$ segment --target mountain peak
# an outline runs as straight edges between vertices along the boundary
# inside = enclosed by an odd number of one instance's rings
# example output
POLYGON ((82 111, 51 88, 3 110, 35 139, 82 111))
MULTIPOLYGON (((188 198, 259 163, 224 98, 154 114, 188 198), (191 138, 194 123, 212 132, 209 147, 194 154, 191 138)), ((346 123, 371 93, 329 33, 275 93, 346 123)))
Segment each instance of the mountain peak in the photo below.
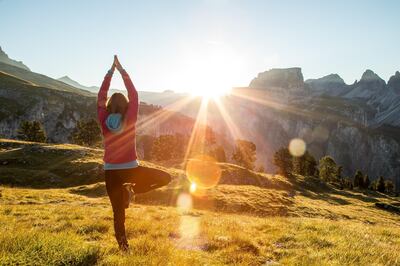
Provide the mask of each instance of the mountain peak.
POLYGON ((73 81, 75 80, 72 80, 69 76, 65 75, 65 76, 58 78, 58 80, 63 81, 64 80, 73 81))
POLYGON ((30 69, 20 61, 17 61, 10 58, 9 57, 1 47, 0 45, 0 62, 3 63, 17 67, 30 71, 30 69))
POLYGON ((306 82, 312 90, 318 93, 324 93, 330 95, 337 95, 341 93, 344 89, 346 86, 346 84, 342 78, 337 74, 333 73, 317 79, 310 79, 306 80, 306 82))
POLYGON ((336 83, 345 84, 344 80, 337 74, 332 73, 332 74, 327 75, 319 79, 321 81, 329 82, 334 83, 336 83))
POLYGON ((65 83, 74 87, 82 89, 86 89, 87 87, 82 85, 76 81, 70 78, 70 77, 66 75, 62 77, 57 79, 57 80, 65 83))
POLYGON ((370 81, 383 81, 384 83, 383 79, 380 78, 376 73, 369 69, 367 69, 363 74, 360 80, 360 82, 365 81, 369 82, 370 81))
POLYGON ((252 80, 249 86, 254 88, 258 88, 277 87, 289 89, 296 88, 304 88, 304 80, 301 69, 300 67, 293 67, 291 68, 273 68, 267 71, 258 74, 258 76, 252 80))
POLYGON ((388 82, 388 87, 389 87, 395 90, 395 91, 400 93, 400 72, 396 70, 395 75, 391 76, 388 82))

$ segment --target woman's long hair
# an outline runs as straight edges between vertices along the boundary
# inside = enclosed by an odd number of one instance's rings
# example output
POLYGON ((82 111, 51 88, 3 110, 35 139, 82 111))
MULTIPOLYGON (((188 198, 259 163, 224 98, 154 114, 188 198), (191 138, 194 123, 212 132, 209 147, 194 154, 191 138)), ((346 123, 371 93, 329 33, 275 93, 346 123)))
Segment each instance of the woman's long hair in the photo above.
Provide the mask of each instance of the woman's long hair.
POLYGON ((114 93, 108 100, 106 104, 106 108, 108 113, 117 113, 121 114, 124 119, 125 114, 127 110, 129 101, 128 100, 124 94, 120 93, 114 93))

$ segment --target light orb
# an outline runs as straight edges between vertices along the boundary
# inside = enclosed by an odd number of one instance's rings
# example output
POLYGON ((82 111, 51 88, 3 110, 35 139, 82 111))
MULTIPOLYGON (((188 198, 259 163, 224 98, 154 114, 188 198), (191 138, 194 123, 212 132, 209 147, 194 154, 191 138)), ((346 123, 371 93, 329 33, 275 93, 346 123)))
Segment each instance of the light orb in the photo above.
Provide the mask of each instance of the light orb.
POLYGON ((306 144, 302 139, 298 138, 295 138, 291 140, 289 144, 289 152, 290 152, 292 156, 299 157, 303 156, 305 154, 306 150, 306 144))

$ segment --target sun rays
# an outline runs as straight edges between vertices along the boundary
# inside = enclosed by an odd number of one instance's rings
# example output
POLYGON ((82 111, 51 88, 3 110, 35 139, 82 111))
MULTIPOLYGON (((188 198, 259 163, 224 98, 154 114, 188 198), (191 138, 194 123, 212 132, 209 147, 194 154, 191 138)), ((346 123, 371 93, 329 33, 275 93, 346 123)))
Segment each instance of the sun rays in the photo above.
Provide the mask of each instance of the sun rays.
MULTIPOLYGON (((215 202, 209 196, 213 188, 219 184, 222 173, 221 165, 209 153, 209 148, 214 144, 208 140, 207 132, 218 125, 219 130, 228 135, 230 140, 244 139, 249 138, 249 133, 251 129, 242 126, 247 124, 249 118, 238 116, 237 108, 248 108, 252 112, 254 105, 260 105, 284 111, 292 112, 298 114, 305 114, 305 111, 301 112, 295 108, 289 108, 284 104, 276 102, 272 99, 257 97, 243 93, 235 93, 230 96, 224 97, 185 97, 156 112, 143 118, 138 122, 137 130, 144 132, 163 123, 167 123, 175 112, 179 112, 184 113, 188 110, 194 111, 193 113, 195 118, 190 128, 190 134, 182 160, 182 164, 185 182, 181 185, 175 186, 171 202, 177 206, 177 210, 180 216, 179 235, 177 242, 177 247, 183 249, 199 249, 202 242, 202 227, 200 222, 200 218, 189 215, 197 202, 207 200, 212 207, 215 202), (198 106, 195 100, 200 100, 198 106)), ((291 145, 296 148, 296 152, 301 152, 299 146, 300 145, 291 145)), ((254 136, 257 141, 262 141, 261 136, 254 136)))

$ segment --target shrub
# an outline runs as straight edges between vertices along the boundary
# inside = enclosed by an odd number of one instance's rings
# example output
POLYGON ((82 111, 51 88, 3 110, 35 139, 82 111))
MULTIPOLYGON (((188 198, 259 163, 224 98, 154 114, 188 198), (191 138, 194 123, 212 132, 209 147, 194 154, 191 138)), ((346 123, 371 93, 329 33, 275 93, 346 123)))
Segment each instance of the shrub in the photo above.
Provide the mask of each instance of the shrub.
POLYGON ((185 145, 182 144, 182 138, 184 137, 178 134, 175 135, 161 135, 153 141, 152 149, 151 158, 157 161, 163 161, 173 159, 183 159, 185 151, 185 145))
POLYGON ((152 154, 153 144, 156 138, 150 135, 142 135, 137 137, 137 146, 143 150, 143 160, 151 160, 152 158, 152 154))
POLYGON ((376 189, 378 191, 384 193, 385 191, 385 182, 383 177, 381 176, 380 176, 377 182, 376 189))
POLYGON ((363 186, 365 189, 369 189, 370 187, 370 180, 368 175, 365 175, 364 178, 363 182, 363 186))
POLYGON ((211 155, 219 162, 226 162, 226 156, 224 148, 221 146, 219 146, 217 147, 213 150, 211 155))
POLYGON ((236 140, 236 144, 234 153, 233 154, 232 158, 237 164, 249 169, 253 170, 255 166, 254 164, 256 160, 256 145, 252 142, 244 140, 236 140))
POLYGON ((23 121, 20 125, 19 129, 17 131, 17 138, 21 140, 39 142, 46 142, 46 134, 40 122, 36 121, 31 121, 33 122, 27 121, 23 121))
POLYGON ((319 162, 319 175, 321 179, 327 182, 337 181, 336 180, 336 179, 338 171, 338 167, 336 163, 333 158, 329 156, 324 156, 326 157, 322 157, 319 162))
POLYGON ((353 182, 354 186, 354 187, 363 188, 364 188, 364 177, 361 171, 359 170, 357 170, 354 176, 353 182))
POLYGON ((317 163, 315 158, 307 151, 302 156, 298 157, 293 157, 292 161, 293 163, 293 172, 297 174, 308 176, 313 176, 315 175, 317 163))
POLYGON ((289 151, 288 148, 282 148, 275 152, 275 153, 273 157, 273 163, 277 168, 277 173, 281 175, 286 177, 290 177, 292 172, 293 166, 292 160, 293 160, 292 156, 289 151))
POLYGON ((72 133, 72 142, 79 145, 89 146, 93 146, 101 140, 101 131, 98 123, 97 120, 93 119, 85 120, 79 120, 76 127, 72 133))
POLYGON ((393 193, 394 191, 394 185, 392 181, 390 180, 386 180, 385 183, 385 191, 388 193, 393 193))

